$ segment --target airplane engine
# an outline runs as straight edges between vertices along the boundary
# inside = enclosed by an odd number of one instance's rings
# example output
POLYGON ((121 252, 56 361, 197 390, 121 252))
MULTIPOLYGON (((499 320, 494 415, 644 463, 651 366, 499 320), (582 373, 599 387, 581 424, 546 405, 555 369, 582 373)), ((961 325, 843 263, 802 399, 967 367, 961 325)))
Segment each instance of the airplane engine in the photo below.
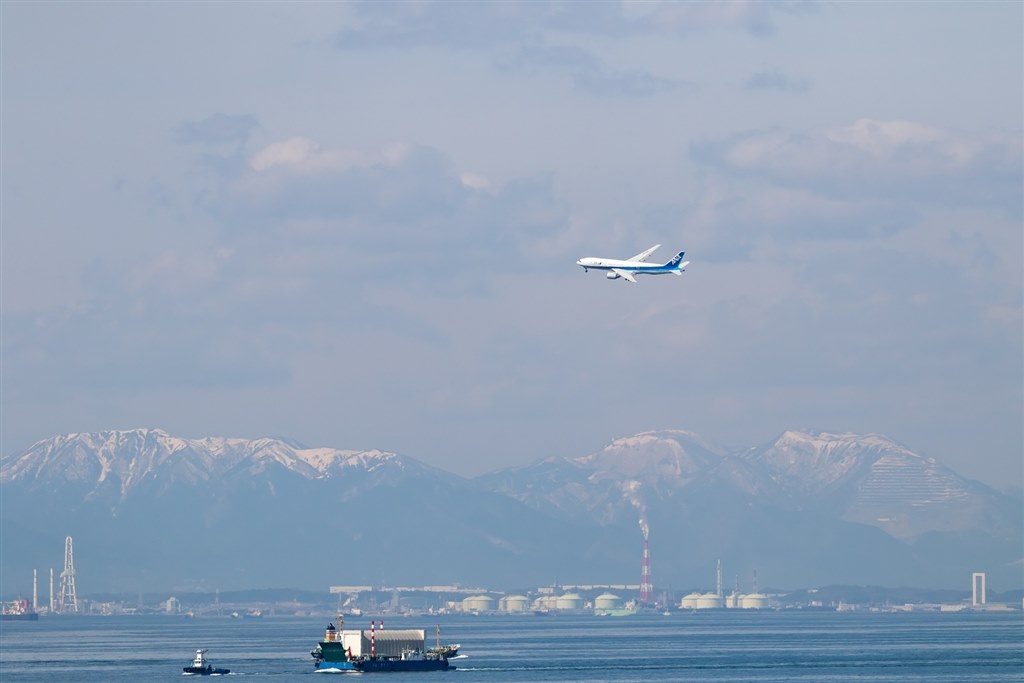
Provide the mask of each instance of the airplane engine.
POLYGON ((617 273, 610 272, 606 274, 606 278, 612 280, 617 279, 620 277, 617 273))

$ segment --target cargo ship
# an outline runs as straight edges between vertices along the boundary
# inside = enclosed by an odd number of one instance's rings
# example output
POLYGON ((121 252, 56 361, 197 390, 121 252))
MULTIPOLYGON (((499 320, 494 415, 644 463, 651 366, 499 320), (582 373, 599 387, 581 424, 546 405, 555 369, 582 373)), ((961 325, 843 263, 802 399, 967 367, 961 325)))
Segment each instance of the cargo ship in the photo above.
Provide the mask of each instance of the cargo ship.
POLYGON ((372 620, 370 630, 343 630, 343 618, 339 615, 337 628, 332 622, 327 628, 323 639, 311 653, 315 669, 322 672, 335 671, 377 672, 384 671, 438 671, 455 669, 448 660, 456 656, 460 645, 441 645, 439 626, 437 630, 437 645, 433 648, 426 648, 425 631, 421 629, 384 630, 382 621, 379 631, 372 620))
POLYGON ((39 614, 30 607, 29 602, 26 598, 9 603, 5 603, 0 611, 0 620, 19 620, 34 621, 39 619, 39 614))

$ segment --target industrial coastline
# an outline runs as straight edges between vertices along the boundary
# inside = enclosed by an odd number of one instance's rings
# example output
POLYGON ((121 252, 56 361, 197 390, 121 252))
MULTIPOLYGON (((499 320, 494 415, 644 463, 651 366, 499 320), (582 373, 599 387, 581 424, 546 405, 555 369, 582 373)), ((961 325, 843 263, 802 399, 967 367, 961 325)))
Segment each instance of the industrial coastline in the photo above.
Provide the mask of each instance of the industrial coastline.
POLYGON ((893 612, 897 611, 1024 611, 1024 587, 1001 593, 989 591, 986 572, 972 572, 964 590, 838 585, 788 590, 760 588, 756 570, 747 590, 742 590, 738 575, 727 590, 722 560, 715 563, 714 588, 679 590, 669 587, 655 587, 652 577, 647 530, 645 526, 639 584, 620 583, 556 584, 508 589, 458 585, 332 585, 325 591, 287 589, 187 591, 123 594, 93 594, 79 598, 72 536, 65 538, 64 567, 59 576, 59 589, 55 590, 55 569, 49 569, 48 600, 41 602, 37 569, 32 572, 31 601, 22 594, 2 597, 2 620, 37 620, 40 615, 59 616, 158 614, 187 618, 203 617, 249 619, 277 616, 391 616, 508 614, 541 616, 592 615, 599 617, 623 617, 642 614, 698 613, 710 610, 812 610, 893 612))
POLYGON ((330 619, 341 613, 351 618, 440 616, 449 615, 531 615, 540 618, 567 615, 592 615, 596 617, 628 617, 634 615, 687 615, 713 611, 787 611, 888 612, 1021 611, 1024 590, 979 593, 969 590, 831 586, 793 590, 767 588, 754 592, 703 590, 655 590, 656 601, 646 605, 638 602, 639 584, 568 584, 506 590, 456 586, 333 586, 325 591, 272 589, 214 592, 150 592, 127 595, 100 594, 78 598, 76 610, 41 603, 33 607, 27 598, 4 599, 5 608, 55 618, 83 616, 158 615, 181 619, 254 619, 306 616, 330 619))

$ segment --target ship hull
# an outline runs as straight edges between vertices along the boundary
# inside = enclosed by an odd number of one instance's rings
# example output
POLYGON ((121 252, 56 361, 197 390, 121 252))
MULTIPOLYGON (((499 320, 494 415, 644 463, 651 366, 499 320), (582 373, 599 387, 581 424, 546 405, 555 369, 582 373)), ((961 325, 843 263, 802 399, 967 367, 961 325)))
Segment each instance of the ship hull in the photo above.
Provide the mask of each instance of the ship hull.
POLYGON ((27 613, 0 613, 0 620, 7 621, 12 621, 16 620, 21 621, 37 621, 40 615, 36 612, 29 612, 27 613))
POLYGON ((329 672, 333 671, 342 672, 348 671, 365 672, 408 672, 452 670, 456 668, 443 659, 433 660, 417 660, 366 659, 351 661, 323 661, 315 663, 315 669, 319 672, 329 672))
POLYGON ((353 662, 355 669, 362 672, 438 671, 455 669, 444 659, 401 660, 383 659, 366 659, 353 662))

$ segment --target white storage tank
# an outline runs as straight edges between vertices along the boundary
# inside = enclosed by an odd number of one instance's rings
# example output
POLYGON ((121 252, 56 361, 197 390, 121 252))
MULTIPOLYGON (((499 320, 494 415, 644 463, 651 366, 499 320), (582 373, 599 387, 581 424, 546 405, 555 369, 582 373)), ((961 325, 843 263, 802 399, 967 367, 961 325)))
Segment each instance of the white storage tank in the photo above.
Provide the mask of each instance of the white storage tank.
POLYGON ((594 599, 594 608, 598 610, 607 609, 622 609, 622 600, 619 596, 609 593, 605 593, 598 596, 594 599))
POLYGON ((698 602, 701 596, 699 593, 693 592, 683 597, 680 603, 680 609, 698 609, 698 602))
POLYGON ((499 602, 499 609, 508 612, 526 612, 529 608, 529 600, 526 596, 518 595, 504 596, 499 602))
POLYGON ((722 597, 715 593, 709 592, 698 596, 696 608, 699 609, 718 609, 724 607, 724 601, 722 597))
POLYGON ((570 592, 558 597, 556 603, 556 608, 560 610, 575 610, 582 609, 584 605, 584 599, 578 594, 570 592))
POLYGON ((769 600, 767 595, 756 593, 744 595, 740 597, 740 606, 745 609, 765 609, 769 608, 769 600))
POLYGON ((537 610, 552 610, 557 608, 557 599, 555 596, 547 595, 545 596, 540 596, 533 602, 532 609, 537 610))
POLYGON ((495 610, 495 599, 486 595, 467 596, 462 602, 462 610, 468 612, 482 612, 495 610))

